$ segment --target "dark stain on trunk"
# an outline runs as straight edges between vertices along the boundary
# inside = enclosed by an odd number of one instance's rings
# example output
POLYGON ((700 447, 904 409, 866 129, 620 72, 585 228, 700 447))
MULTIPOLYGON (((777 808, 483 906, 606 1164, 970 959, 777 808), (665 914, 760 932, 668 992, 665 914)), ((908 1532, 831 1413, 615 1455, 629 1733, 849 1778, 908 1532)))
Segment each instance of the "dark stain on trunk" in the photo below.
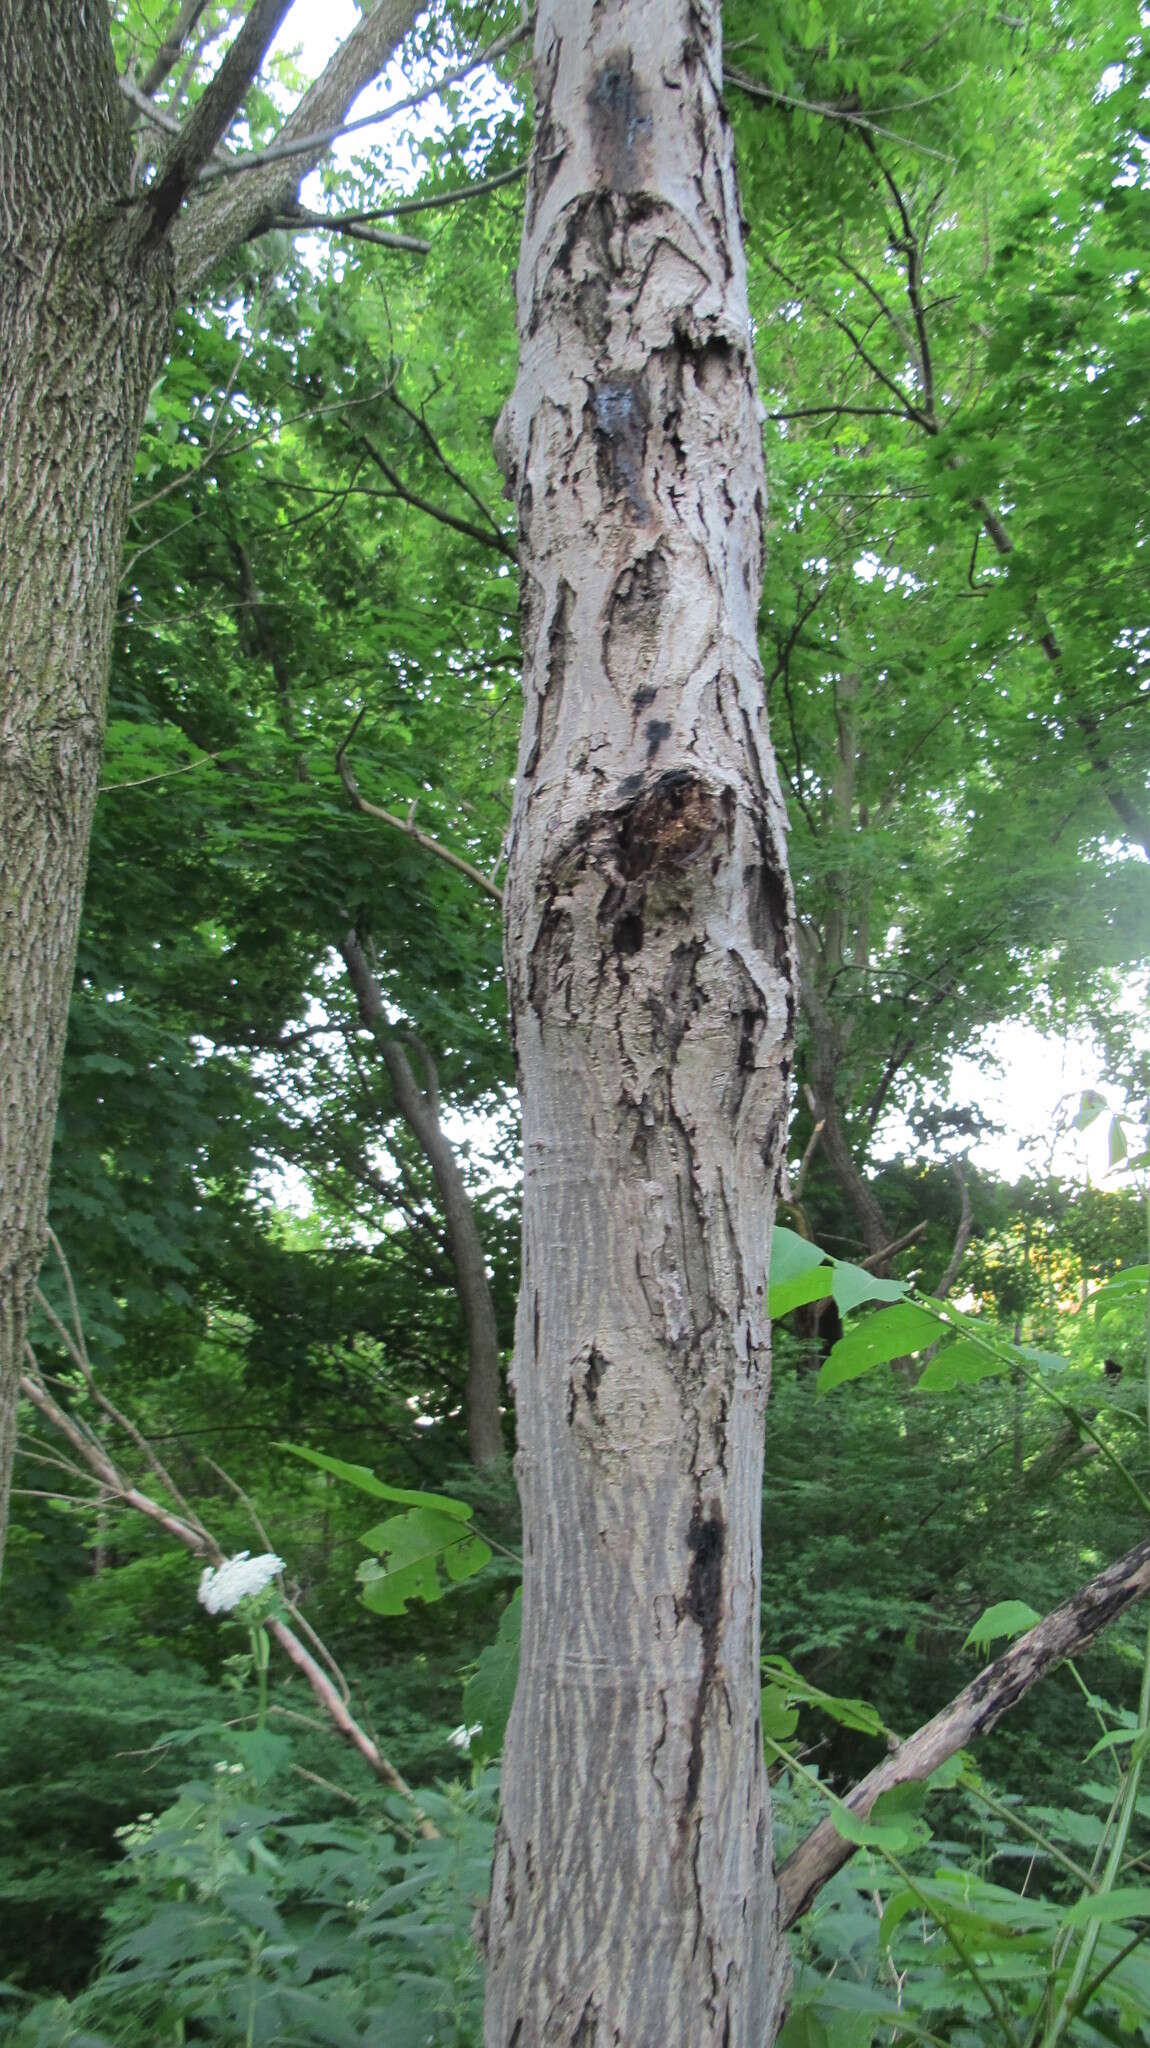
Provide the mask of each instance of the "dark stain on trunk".
POLYGON ((615 831, 619 871, 629 881, 660 873, 681 869, 711 845, 719 833, 730 825, 734 802, 729 792, 718 793, 686 770, 671 770, 661 776, 618 814, 615 831))
POLYGON ((622 498, 638 523, 647 524, 651 514, 644 487, 644 469, 649 419, 649 404, 644 381, 639 377, 619 377, 596 384, 590 399, 591 422, 595 440, 597 478, 605 501, 610 504, 622 498))
POLYGON ((722 1612, 725 1529, 719 1501, 714 1500, 707 1516, 697 1501, 688 1532, 688 1546, 692 1554, 684 1612, 699 1627, 702 1638, 702 1668, 692 1718, 684 1817, 692 1811, 698 1795, 703 1759, 703 1725, 716 1667, 722 1612))
POLYGON ((627 192, 641 187, 645 180, 653 124, 647 95, 635 82, 633 53, 628 49, 613 53, 596 72, 587 95, 591 140, 596 166, 605 183, 613 190, 627 192))

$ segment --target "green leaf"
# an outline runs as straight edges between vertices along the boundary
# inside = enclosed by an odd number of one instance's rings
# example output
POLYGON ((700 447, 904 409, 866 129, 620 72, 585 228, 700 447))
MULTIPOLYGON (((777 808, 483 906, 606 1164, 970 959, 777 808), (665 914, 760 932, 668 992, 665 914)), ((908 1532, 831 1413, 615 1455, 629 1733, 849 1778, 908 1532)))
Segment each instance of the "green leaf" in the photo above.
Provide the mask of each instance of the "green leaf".
POLYGON ((769 1313, 772 1320, 778 1320, 796 1308, 818 1300, 829 1298, 832 1293, 832 1268, 820 1264, 779 1284, 772 1284, 769 1291, 769 1313))
POLYGON ((373 1526, 358 1539, 364 1548, 389 1557, 397 1565, 403 1565, 424 1554, 436 1554, 448 1545, 460 1541, 461 1532, 458 1520, 422 1506, 373 1526))
POLYGON ((879 1796, 865 1821, 844 1806, 836 1805, 830 1815, 835 1829, 843 1838, 860 1846, 876 1847, 898 1854, 921 1844, 930 1839, 930 1830, 922 1815, 926 1789, 922 1783, 912 1781, 892 1788, 879 1796))
POLYGON ((772 1231, 770 1251, 770 1276, 772 1288, 826 1262, 827 1255, 818 1247, 788 1228, 776 1225, 772 1231))
POLYGON ((503 1613, 495 1640, 480 1653, 475 1673, 465 1683, 463 1694, 463 1718, 468 1725, 480 1723, 480 1731, 471 1743, 471 1755, 483 1761, 499 1754, 512 1704, 519 1670, 522 1596, 518 1591, 503 1613))
POLYGON ((280 1771, 287 1768, 291 1758, 292 1746, 290 1738, 267 1729, 259 1727, 247 1730, 233 1730, 229 1738, 239 1758, 257 1785, 264 1785, 280 1771))
POLYGON ((383 1482, 368 1468, 280 1440, 275 1447, 302 1459, 370 1495, 396 1504, 418 1508, 426 1507, 460 1520, 469 1520, 473 1511, 471 1505, 451 1497, 432 1493, 398 1489, 383 1482))
POLYGON ((410 1598, 432 1603, 442 1598, 447 1586, 440 1577, 440 1566, 448 1583, 463 1583, 485 1567, 492 1555, 488 1545, 453 1516, 421 1506, 372 1527, 359 1540, 366 1547, 379 1553, 379 1558, 366 1561, 356 1570, 365 1603, 374 1613, 401 1614, 410 1598))
POLYGON ((1107 1108, 1105 1097, 1095 1090, 1088 1089, 1082 1094, 1078 1111, 1073 1121, 1073 1128, 1083 1130, 1088 1129, 1107 1108))
POLYGON ((798 1724, 798 1707, 791 1703, 789 1691, 775 1683, 762 1688, 760 1705, 762 1733, 780 1743, 786 1742, 794 1733, 798 1724))
POLYGON ((1105 1893, 1087 1895, 1076 1902, 1065 1915, 1065 1925, 1076 1928, 1084 1926, 1093 1921, 1106 1922, 1134 1920, 1150 1917, 1150 1887, 1138 1886, 1134 1887, 1118 1887, 1105 1893))
POLYGON ((895 1280, 875 1277, 863 1268, 845 1261, 834 1261, 832 1294, 840 1313, 845 1316, 863 1304, 872 1301, 893 1302, 901 1299, 907 1293, 907 1283, 895 1280))
POLYGON ((1110 1124, 1108 1138, 1108 1147, 1109 1167, 1113 1168, 1122 1162, 1127 1156, 1128 1149, 1125 1131, 1120 1118, 1113 1117, 1110 1124))
POLYGON ((925 1366, 916 1383, 916 1392, 935 1392, 952 1389, 956 1386, 974 1384, 1009 1370, 1009 1360, 992 1355, 967 1339, 949 1340, 934 1358, 925 1366))
POLYGON ((767 1654, 762 1660, 762 1667, 771 1687, 778 1690, 790 1703, 813 1705, 841 1725, 869 1735, 879 1736, 885 1733, 885 1726, 876 1709, 867 1700, 829 1694, 805 1679, 785 1657, 767 1654))
POLYGON ((1027 1603, 1016 1600, 1006 1600, 984 1610, 966 1637, 962 1647, 986 1648, 991 1642, 1004 1637, 1015 1637, 1024 1633, 1042 1618, 1027 1603))
POLYGON ((380 1573, 364 1584, 362 1597, 365 1605, 373 1612, 383 1615, 396 1616, 405 1613, 407 1601, 413 1599, 432 1605, 443 1596, 434 1557, 426 1557, 413 1561, 401 1569, 380 1573))
POLYGON ((1088 1299, 1087 1306, 1092 1307, 1108 1299, 1144 1292, 1150 1277, 1150 1265, 1140 1265, 1124 1269, 1100 1286, 1088 1299))
POLYGON ((862 1376, 878 1365, 921 1350, 940 1338, 940 1325, 935 1316, 914 1304, 902 1303, 870 1317, 847 1333, 832 1349, 819 1372, 816 1391, 824 1394, 843 1382, 862 1376))

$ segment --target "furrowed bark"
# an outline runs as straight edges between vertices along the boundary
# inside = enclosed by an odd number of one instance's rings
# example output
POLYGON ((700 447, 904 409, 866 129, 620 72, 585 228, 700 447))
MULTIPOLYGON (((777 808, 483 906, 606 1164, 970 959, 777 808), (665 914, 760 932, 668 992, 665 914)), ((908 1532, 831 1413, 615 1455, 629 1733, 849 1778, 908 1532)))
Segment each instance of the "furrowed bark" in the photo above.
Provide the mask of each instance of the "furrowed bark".
POLYGON ((434 1094, 420 1090, 403 1047, 388 1027, 378 983, 355 931, 349 932, 340 947, 365 1025, 372 1031, 391 1080, 396 1105, 420 1145, 431 1168, 441 1200, 453 1270, 468 1341, 468 1369, 464 1398, 469 1451, 475 1465, 489 1464, 503 1455, 500 1348, 484 1253, 471 1200, 451 1144, 441 1128, 434 1094))
MULTIPOLYGON (((853 1814, 864 1820, 881 1794, 902 1783, 924 1780, 970 1742, 988 1733, 1002 1716, 1057 1665, 1078 1654, 1127 1607, 1150 1592, 1150 1540, 1146 1540, 1092 1580, 1030 1630, 978 1675, 962 1692, 855 1787, 845 1800, 853 1814)), ((855 1852, 855 1845, 843 1838, 828 1818, 790 1855, 779 1873, 782 1925, 789 1928, 809 1907, 818 1891, 855 1852)))
POLYGON ((167 344, 172 304, 171 252, 145 243, 131 214, 117 205, 128 184, 130 150, 103 9, 72 0, 51 9, 28 0, 0 12, 0 283, 0 585, 0 1073, 0 1559, 15 1438, 16 1389, 29 1304, 43 1247, 49 1164, 88 844, 98 781, 113 610, 135 453, 150 389, 167 344))
MULTIPOLYGON (((43 1247, 50 1153, 104 722, 111 632, 131 480, 149 392, 167 352, 175 290, 193 291, 226 254, 293 198, 314 158, 301 155, 223 194, 204 194, 163 233, 166 214, 215 134, 207 113, 243 99, 243 66, 229 56, 177 149, 180 177, 166 190, 162 171, 154 194, 132 194, 128 119, 118 87, 106 8, 96 0, 10 0, 0 8, 0 395, 0 674, 0 1565, 16 1439, 16 1390, 29 1304, 43 1247)), ((284 126, 285 137, 338 118, 389 59, 413 19, 417 0, 376 0, 284 126)), ((262 0, 250 17, 262 30, 246 44, 254 67, 276 7, 262 0)))
POLYGON ((520 516, 525 703, 508 878, 506 952, 524 1121, 523 1271, 514 1366, 525 1539, 522 1670, 507 1739, 488 1925, 487 2047, 762 2048, 776 2028, 785 1964, 775 1922, 768 1798, 758 1717, 762 1430, 768 1383, 767 1252, 787 1109, 794 973, 783 811, 767 734, 756 625, 761 573, 763 468, 732 152, 723 108, 717 0, 542 0, 536 26, 537 129, 519 274, 520 376, 497 440, 520 516))

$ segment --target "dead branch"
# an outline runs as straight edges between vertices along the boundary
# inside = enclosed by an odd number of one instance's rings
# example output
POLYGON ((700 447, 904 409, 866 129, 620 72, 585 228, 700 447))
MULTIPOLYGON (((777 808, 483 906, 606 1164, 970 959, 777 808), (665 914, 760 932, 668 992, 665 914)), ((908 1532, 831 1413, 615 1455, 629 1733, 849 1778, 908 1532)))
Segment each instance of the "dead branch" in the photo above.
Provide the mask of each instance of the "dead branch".
MULTIPOLYGON (((986 1734, 1039 1680, 1064 1661, 1079 1654, 1099 1632, 1150 1590, 1150 1537, 1073 1594, 989 1665, 936 1716, 913 1734, 857 1785, 844 1802, 853 1814, 864 1820, 881 1794, 902 1783, 921 1782, 972 1741, 986 1734)), ((779 1873, 780 1925, 787 1929, 807 1910, 820 1889, 853 1854, 855 1846, 838 1833, 832 1819, 826 1819, 788 1856, 779 1873)))
POLYGON ((928 1227, 928 1223, 924 1220, 904 1234, 858 1262, 863 1269, 868 1270, 885 1262, 915 1241, 928 1227))
POLYGON ((943 1273, 933 1292, 936 1299, 946 1299, 953 1285, 972 1236, 974 1220, 964 1163, 960 1158, 952 1161, 952 1173, 960 1190, 960 1217, 951 1254, 943 1273))

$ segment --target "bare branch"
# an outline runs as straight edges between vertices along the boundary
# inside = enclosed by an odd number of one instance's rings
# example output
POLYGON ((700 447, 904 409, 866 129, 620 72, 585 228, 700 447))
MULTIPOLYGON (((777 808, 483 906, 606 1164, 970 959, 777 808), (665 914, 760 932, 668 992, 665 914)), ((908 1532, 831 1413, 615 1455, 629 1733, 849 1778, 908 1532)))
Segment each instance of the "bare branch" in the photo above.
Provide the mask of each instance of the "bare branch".
POLYGON ((430 254, 431 243, 426 239, 378 229, 359 223, 353 219, 341 220, 298 206, 286 211, 268 225, 292 231, 304 229, 337 233, 353 239, 392 250, 422 255, 430 254))
MULTIPOLYGON (((171 113, 157 106, 127 79, 121 77, 118 82, 121 93, 140 114, 146 123, 160 132, 177 136, 183 132, 183 124, 171 113)), ((215 154, 226 159, 226 152, 217 147, 215 154)))
POLYGON ((207 0, 184 0, 178 15, 169 33, 165 37, 143 77, 139 80, 139 94, 144 101, 151 100, 177 63, 184 45, 192 34, 207 5, 207 0))
POLYGON ((935 159, 949 163, 953 161, 946 153, 919 141, 899 134, 875 122, 860 110, 829 102, 813 102, 783 93, 767 86, 734 67, 723 65, 724 80, 753 99, 788 109, 812 113, 828 120, 844 123, 871 136, 880 136, 935 159))
POLYGON ((497 520, 481 496, 451 462, 421 411, 417 412, 402 399, 393 385, 389 391, 390 400, 418 429, 428 444, 436 458, 452 481, 467 495, 502 543, 507 539, 497 520))
POLYGON ((392 202, 385 206, 364 211, 325 217, 329 226, 367 222, 448 207, 521 180, 527 174, 527 160, 509 169, 465 186, 426 196, 392 202))
POLYGON ((485 529, 435 504, 410 488, 400 475, 365 436, 355 436, 355 444, 386 478, 399 498, 444 525, 499 552, 508 560, 516 560, 516 550, 511 540, 497 527, 492 530, 485 529))
POLYGON ((283 136, 262 150, 246 156, 233 158, 225 165, 205 168, 202 175, 205 182, 248 173, 291 158, 307 155, 314 160, 329 150, 332 144, 348 135, 376 125, 399 113, 411 110, 505 54, 532 33, 533 23, 525 22, 456 66, 441 74, 425 87, 369 113, 315 132, 283 136))
POLYGON ((890 417, 902 419, 906 417, 905 407, 860 406, 845 404, 828 404, 767 413, 766 417, 775 421, 788 421, 796 419, 844 415, 860 417, 890 417))
POLYGON ((859 1261, 860 1266, 866 1270, 884 1264, 897 1253, 905 1249, 927 1230, 928 1222, 924 1220, 902 1235, 859 1261))
POLYGON ((356 809, 383 822, 396 831, 410 838, 424 850, 467 877, 502 908, 504 899, 502 890, 469 861, 446 848, 437 841, 414 826, 410 812, 405 820, 370 802, 361 795, 357 781, 347 759, 347 752, 366 714, 366 708, 361 710, 336 755, 336 767, 344 786, 356 809))
POLYGON ((951 1254, 943 1273, 933 1292, 936 1299, 947 1299, 972 1236, 974 1219, 967 1180, 962 1159, 954 1159, 952 1163, 952 1173, 960 1190, 960 1217, 951 1254))
POLYGON ((163 164, 146 199, 153 233, 163 234, 237 113, 291 5, 293 0, 254 0, 251 7, 218 70, 191 111, 163 164))
MULTIPOLYGON (((1067 1659, 1078 1655, 1102 1629, 1150 1590, 1150 1539, 1145 1540, 1067 1599, 986 1668, 938 1714, 905 1741, 846 1797, 852 1814, 864 1819, 882 1793, 902 1783, 921 1782, 970 1742, 982 1736, 1043 1677, 1067 1659)), ((830 1818, 819 1825, 784 1863, 779 1873, 781 1925, 786 1929, 801 1917, 824 1884, 853 1855, 855 1845, 843 1839, 830 1818)))
MULTIPOLYGON (((55 1402, 36 1374, 21 1375, 20 1391, 79 1454, 107 1494, 140 1512, 196 1556, 222 1564, 225 1552, 201 1523, 184 1520, 128 1482, 101 1447, 75 1426, 74 1419, 55 1402)), ((336 1728, 347 1739, 382 1782, 413 1806, 421 1834, 433 1839, 438 1831, 422 1813, 415 1793, 350 1712, 336 1686, 288 1623, 274 1616, 264 1624, 290 1662, 299 1671, 336 1728)))

